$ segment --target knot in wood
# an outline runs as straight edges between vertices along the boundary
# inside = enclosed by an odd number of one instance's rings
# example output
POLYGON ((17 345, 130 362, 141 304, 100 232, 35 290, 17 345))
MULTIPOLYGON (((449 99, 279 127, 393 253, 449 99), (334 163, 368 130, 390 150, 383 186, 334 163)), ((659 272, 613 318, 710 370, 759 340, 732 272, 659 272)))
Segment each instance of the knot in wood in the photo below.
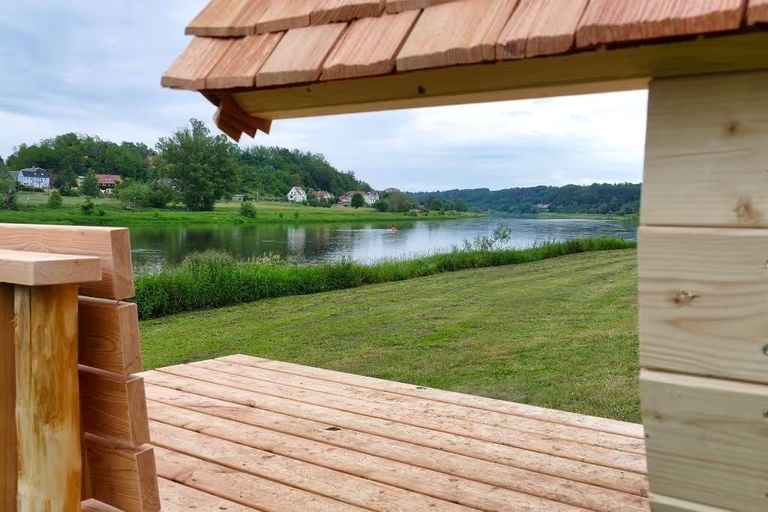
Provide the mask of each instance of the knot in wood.
POLYGON ((700 296, 690 291, 682 290, 675 294, 673 298, 673 302, 677 305, 681 306, 690 304, 694 300, 700 296))

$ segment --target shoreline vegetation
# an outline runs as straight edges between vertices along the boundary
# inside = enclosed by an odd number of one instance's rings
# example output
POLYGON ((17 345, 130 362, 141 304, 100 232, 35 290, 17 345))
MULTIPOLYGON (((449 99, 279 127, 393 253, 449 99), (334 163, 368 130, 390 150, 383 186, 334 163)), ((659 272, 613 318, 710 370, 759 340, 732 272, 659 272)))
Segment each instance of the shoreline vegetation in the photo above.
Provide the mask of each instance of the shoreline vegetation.
POLYGON ((276 297, 311 294, 404 280, 460 270, 526 263, 577 253, 634 248, 635 244, 620 238, 603 237, 544 243, 527 249, 513 249, 497 248, 483 240, 448 252, 410 259, 391 259, 372 264, 361 264, 348 261, 303 265, 287 262, 279 258, 264 258, 248 261, 238 261, 228 253, 214 250, 191 254, 179 266, 136 277, 136 298, 140 319, 156 318, 184 312, 216 308, 276 297))

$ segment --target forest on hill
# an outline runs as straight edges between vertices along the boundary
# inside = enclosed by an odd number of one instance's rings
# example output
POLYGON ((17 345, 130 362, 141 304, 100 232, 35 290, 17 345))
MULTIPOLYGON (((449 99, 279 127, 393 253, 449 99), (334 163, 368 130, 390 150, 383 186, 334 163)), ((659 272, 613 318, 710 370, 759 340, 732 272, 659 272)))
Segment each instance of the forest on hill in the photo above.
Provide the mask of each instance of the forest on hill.
POLYGON ((522 188, 512 188, 493 191, 486 188, 449 190, 440 192, 421 192, 409 194, 417 201, 424 202, 435 196, 447 201, 463 200, 470 208, 514 214, 532 214, 546 212, 568 214, 617 214, 622 215, 637 214, 639 210, 641 184, 626 183, 618 184, 596 184, 589 185, 541 186, 522 188))

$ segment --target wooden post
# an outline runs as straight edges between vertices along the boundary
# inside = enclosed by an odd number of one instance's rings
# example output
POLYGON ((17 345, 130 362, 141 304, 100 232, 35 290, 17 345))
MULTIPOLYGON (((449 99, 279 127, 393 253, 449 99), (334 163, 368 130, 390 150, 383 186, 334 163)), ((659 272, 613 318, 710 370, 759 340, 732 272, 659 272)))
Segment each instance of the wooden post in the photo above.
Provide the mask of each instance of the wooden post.
POLYGON ((4 433, 0 435, 3 451, 0 478, 3 511, 33 512, 46 511, 79 512, 81 505, 81 460, 77 349, 78 343, 78 283, 99 281, 101 274, 101 264, 99 258, 0 250, 0 315, 2 371, 0 378, 0 422, 4 433), (11 412, 8 402, 10 396, 14 396, 15 414, 11 412), (15 436, 7 433, 15 422, 15 436))
POLYGON ((656 511, 768 510, 768 266, 768 113, 768 70, 661 80, 651 82, 639 249, 639 273, 641 389, 652 506, 656 511))

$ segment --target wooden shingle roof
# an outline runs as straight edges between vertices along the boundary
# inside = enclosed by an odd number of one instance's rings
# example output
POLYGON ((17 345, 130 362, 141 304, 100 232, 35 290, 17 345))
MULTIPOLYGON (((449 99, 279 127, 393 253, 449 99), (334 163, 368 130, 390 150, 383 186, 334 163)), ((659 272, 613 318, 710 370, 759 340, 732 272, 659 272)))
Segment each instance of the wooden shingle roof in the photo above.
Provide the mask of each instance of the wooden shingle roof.
MULTIPOLYGON (((488 65, 590 53, 675 42, 761 31, 760 23, 768 21, 768 0, 213 0, 185 29, 194 39, 163 76, 163 86, 200 91, 218 105, 223 96, 234 96, 236 106, 248 115, 265 119, 334 112, 311 107, 343 103, 341 98, 312 102, 304 96, 317 93, 317 85, 323 84, 329 96, 349 94, 349 87, 332 83, 358 81, 360 87, 372 84, 363 80, 459 66, 488 65), (297 95, 289 104, 265 104, 266 98, 275 97, 274 89, 293 89, 297 95), (258 96, 258 91, 273 91, 258 96)), ((348 104, 374 104, 374 98, 348 96, 348 104)), ((429 96, 425 85, 414 89, 422 96, 429 96)), ((637 66, 658 67, 655 63, 640 62, 637 66)), ((638 76, 655 70, 638 70, 638 76)), ((625 69, 617 78, 631 75, 625 69)), ((218 117, 231 117, 226 111, 218 117)))

